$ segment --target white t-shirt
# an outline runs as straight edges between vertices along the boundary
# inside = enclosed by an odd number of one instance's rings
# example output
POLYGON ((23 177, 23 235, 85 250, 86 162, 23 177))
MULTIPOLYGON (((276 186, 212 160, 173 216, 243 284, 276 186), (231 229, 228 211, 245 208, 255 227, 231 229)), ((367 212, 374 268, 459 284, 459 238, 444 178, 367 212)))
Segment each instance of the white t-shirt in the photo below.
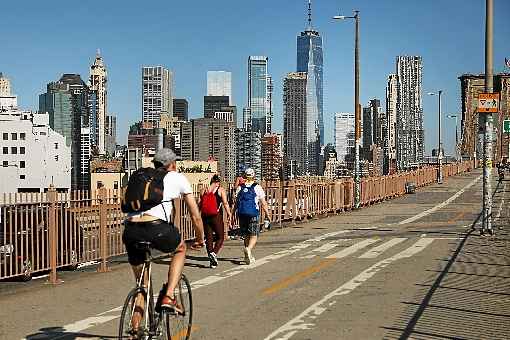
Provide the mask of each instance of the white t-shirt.
POLYGON ((164 187, 163 194, 163 203, 160 204, 142 213, 133 214, 132 216, 147 215, 153 216, 165 221, 170 222, 172 218, 173 205, 172 200, 181 197, 181 195, 193 193, 191 186, 187 178, 183 174, 173 171, 166 174, 163 180, 164 187))
MULTIPOLYGON (((262 187, 257 183, 254 189, 256 194, 255 201, 256 206, 257 210, 261 210, 259 208, 259 202, 261 199, 265 199, 265 193, 262 187)), ((247 187, 252 187, 250 186, 254 184, 254 182, 246 182, 243 184, 247 187)), ((237 190, 236 188, 236 196, 238 195, 241 189, 241 186, 238 186, 237 190)))

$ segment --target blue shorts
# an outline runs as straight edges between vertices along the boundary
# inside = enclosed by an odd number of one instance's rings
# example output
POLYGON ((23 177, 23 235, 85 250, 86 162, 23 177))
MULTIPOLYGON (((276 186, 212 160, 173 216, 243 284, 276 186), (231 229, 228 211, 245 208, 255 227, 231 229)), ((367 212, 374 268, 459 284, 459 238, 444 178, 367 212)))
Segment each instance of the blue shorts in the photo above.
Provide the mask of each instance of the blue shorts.
POLYGON ((240 234, 244 236, 258 236, 260 232, 259 223, 259 218, 258 216, 252 217, 251 216, 239 215, 240 234))

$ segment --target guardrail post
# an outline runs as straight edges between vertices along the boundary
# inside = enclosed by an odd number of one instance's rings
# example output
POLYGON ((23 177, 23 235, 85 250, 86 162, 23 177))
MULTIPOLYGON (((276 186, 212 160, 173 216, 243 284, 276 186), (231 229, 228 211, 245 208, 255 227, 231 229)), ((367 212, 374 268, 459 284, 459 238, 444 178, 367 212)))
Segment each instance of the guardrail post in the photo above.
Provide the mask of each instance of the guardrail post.
POLYGON ((56 212, 57 208, 56 204, 57 198, 57 194, 56 190, 53 185, 50 185, 47 194, 47 198, 49 202, 48 218, 49 246, 50 269, 50 273, 48 282, 51 284, 58 284, 62 282, 57 276, 57 239, 56 212))
POLYGON ((100 246, 101 262, 98 271, 103 273, 108 271, 107 264, 108 253, 107 230, 107 203, 108 205, 107 196, 107 189, 103 187, 98 190, 98 197, 99 221, 100 246))

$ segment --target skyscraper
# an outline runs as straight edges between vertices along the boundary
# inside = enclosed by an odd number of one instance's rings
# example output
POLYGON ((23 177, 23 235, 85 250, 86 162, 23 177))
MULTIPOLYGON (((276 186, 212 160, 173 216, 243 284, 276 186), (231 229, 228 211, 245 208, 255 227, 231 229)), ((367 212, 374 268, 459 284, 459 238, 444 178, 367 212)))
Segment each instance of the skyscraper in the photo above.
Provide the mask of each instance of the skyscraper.
POLYGON ((369 100, 368 106, 363 108, 363 146, 365 157, 367 160, 372 145, 383 146, 383 137, 382 135, 383 127, 385 124, 383 117, 382 111, 380 105, 380 100, 376 99, 369 100))
POLYGON ((229 102, 227 105, 233 105, 232 94, 232 79, 231 72, 225 71, 207 71, 207 96, 229 96, 229 102))
POLYGON ((66 145, 71 147, 71 188, 83 190, 89 189, 90 183, 90 179, 89 166, 91 154, 90 141, 90 116, 88 95, 89 93, 87 86, 78 74, 65 74, 56 82, 52 82, 47 85, 47 92, 39 96, 39 111, 42 113, 49 112, 49 119, 50 127, 57 132, 65 137, 66 141, 66 145), (82 148, 82 140, 90 146, 82 148))
POLYGON ((173 99, 173 116, 182 121, 187 121, 188 119, 188 101, 185 99, 173 99))
POLYGON ((397 87, 397 105, 396 118, 397 122, 396 137, 397 168, 400 170, 416 167, 423 161, 424 147, 423 113, 422 102, 422 58, 419 56, 396 56, 396 63, 397 87))
POLYGON ((142 121, 147 122, 152 122, 157 127, 159 123, 161 113, 173 114, 173 81, 171 71, 162 66, 149 66, 145 67, 142 67, 142 121))
POLYGON ((229 107, 229 97, 227 96, 204 96, 204 118, 214 118, 214 117, 215 112, 223 111, 225 107, 229 107))
POLYGON ((307 102, 309 98, 307 94, 307 72, 294 72, 288 74, 284 80, 283 98, 284 112, 284 156, 287 171, 291 163, 296 167, 292 174, 305 175, 318 175, 319 169, 320 148, 319 135, 319 126, 316 124, 311 124, 307 111, 308 107, 307 102))
POLYGON ((390 174, 395 171, 396 153, 396 121, 397 99, 397 78, 396 74, 390 74, 388 77, 386 91, 386 127, 384 151, 385 157, 384 156, 385 162, 384 168, 386 174, 390 174))
POLYGON ((241 169, 251 168, 255 171, 255 175, 258 179, 262 178, 262 147, 261 145, 262 137, 260 133, 241 128, 235 130, 236 149, 236 163, 237 167, 236 171, 238 175, 241 173, 241 169))
POLYGON ((114 114, 110 114, 106 116, 105 133, 105 149, 109 156, 114 156, 116 149, 117 126, 116 116, 114 114))
POLYGON ((334 118, 334 134, 335 148, 337 155, 337 159, 342 162, 346 162, 345 157, 350 154, 354 154, 354 142, 355 144, 354 135, 354 129, 355 115, 352 113, 335 113, 334 118))
POLYGON ((312 127, 317 126, 319 132, 318 136, 320 145, 324 145, 323 101, 323 55, 322 38, 317 30, 313 30, 311 15, 311 0, 308 1, 308 14, 307 27, 297 38, 297 72, 305 72, 308 74, 306 88, 307 104, 307 122, 308 130, 313 131, 312 127))
POLYGON ((107 72, 101 56, 98 49, 94 62, 90 67, 89 91, 95 93, 97 102, 96 103, 97 112, 94 112, 95 117, 92 118, 91 130, 94 135, 91 139, 95 142, 100 154, 106 154, 106 127, 107 105, 107 72))
POLYGON ((248 60, 248 106, 250 110, 251 118, 251 128, 253 132, 258 132, 263 136, 267 131, 267 117, 269 113, 268 96, 268 58, 264 56, 250 56, 248 60))

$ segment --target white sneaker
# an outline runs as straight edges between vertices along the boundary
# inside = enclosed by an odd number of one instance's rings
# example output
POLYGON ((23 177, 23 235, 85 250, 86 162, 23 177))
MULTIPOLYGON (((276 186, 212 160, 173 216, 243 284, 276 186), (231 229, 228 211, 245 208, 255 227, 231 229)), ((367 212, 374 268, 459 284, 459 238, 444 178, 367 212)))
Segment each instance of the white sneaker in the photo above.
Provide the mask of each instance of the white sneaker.
POLYGON ((244 250, 244 258, 245 262, 247 265, 251 264, 252 260, 252 255, 250 249, 249 249, 245 247, 244 250))
POLYGON ((256 261, 255 257, 251 254, 249 255, 251 255, 250 259, 250 263, 254 263, 256 261))

